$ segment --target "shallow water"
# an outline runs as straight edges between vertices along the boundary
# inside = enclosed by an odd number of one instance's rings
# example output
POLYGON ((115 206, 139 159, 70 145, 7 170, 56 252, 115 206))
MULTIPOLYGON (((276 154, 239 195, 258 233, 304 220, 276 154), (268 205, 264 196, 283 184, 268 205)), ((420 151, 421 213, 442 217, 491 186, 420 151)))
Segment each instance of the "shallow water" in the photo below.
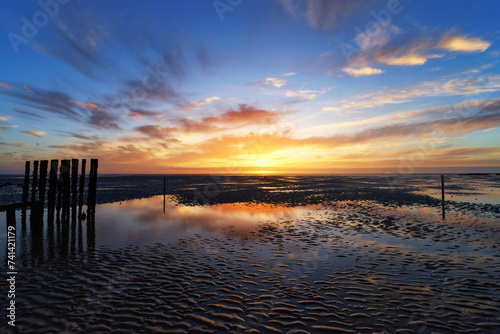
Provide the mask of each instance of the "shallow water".
MULTIPOLYGON (((333 332, 342 333, 405 332, 426 333, 454 333, 462 331, 493 333, 500 328, 500 248, 500 225, 495 217, 476 212, 449 211, 444 221, 438 208, 430 206, 390 206, 371 201, 345 201, 295 207, 255 203, 230 203, 207 206, 189 206, 178 204, 174 197, 168 197, 163 210, 163 196, 97 205, 94 231, 88 230, 87 222, 72 221, 66 229, 55 221, 53 231, 44 223, 43 238, 35 238, 28 220, 24 232, 18 211, 19 268, 18 283, 18 328, 28 333, 38 333, 44 330, 75 332, 111 332, 119 329, 125 332, 220 333, 228 332, 299 333, 333 332)), ((5 231, 0 240, 5 241, 5 231)))

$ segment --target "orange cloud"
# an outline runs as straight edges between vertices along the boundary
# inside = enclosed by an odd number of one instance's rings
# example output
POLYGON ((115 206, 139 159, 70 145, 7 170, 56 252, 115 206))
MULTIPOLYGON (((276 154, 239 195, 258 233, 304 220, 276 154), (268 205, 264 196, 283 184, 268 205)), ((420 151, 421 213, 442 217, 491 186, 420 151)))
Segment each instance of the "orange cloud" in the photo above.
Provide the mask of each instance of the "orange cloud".
POLYGON ((0 86, 6 88, 8 90, 12 91, 12 88, 6 83, 1 83, 0 81, 0 86))
POLYGON ((78 104, 84 106, 88 109, 93 110, 102 111, 101 107, 100 107, 94 103, 88 102, 83 102, 72 100, 69 101, 78 104))
POLYGON ((26 89, 25 90, 31 93, 33 93, 33 91, 25 84, 22 86, 26 89))

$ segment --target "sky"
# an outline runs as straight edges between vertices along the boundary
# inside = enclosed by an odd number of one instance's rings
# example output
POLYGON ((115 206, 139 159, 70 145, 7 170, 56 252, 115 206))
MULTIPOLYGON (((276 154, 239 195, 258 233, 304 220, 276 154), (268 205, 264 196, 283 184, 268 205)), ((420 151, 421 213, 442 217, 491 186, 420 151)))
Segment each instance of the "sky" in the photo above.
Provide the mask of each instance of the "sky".
POLYGON ((500 26, 498 22, 500 2, 493 0, 474 1, 348 0, 224 0, 116 1, 42 0, 38 1, 7 1, 0 6, 0 173, 23 173, 25 160, 99 158, 99 173, 233 173, 280 174, 330 173, 500 172, 500 26))

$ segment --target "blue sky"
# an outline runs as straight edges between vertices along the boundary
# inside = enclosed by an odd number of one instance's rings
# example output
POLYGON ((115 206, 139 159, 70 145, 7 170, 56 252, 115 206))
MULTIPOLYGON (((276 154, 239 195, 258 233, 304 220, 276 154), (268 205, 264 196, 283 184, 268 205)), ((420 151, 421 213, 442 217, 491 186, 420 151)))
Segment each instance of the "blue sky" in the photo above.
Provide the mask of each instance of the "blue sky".
POLYGON ((412 1, 245 0, 187 1, 108 1, 49 0, 37 2, 16 1, 3 4, 0 16, 0 54, 2 61, 0 75, 0 173, 22 172, 24 160, 99 157, 102 171, 110 173, 218 173, 399 172, 499 171, 500 162, 500 28, 497 15, 500 5, 497 1, 412 1))

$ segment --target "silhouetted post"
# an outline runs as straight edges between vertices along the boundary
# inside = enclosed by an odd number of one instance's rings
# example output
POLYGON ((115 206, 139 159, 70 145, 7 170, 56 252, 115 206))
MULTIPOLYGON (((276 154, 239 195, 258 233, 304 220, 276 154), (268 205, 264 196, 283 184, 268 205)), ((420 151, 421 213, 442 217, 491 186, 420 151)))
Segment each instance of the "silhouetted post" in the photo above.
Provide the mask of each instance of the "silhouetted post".
POLYGON ((69 215, 70 197, 70 160, 61 160, 61 167, 62 189, 62 210, 63 222, 68 222, 69 215))
MULTIPOLYGON (((29 191, 30 171, 30 161, 26 161, 25 164, 25 175, 23 187, 23 192, 22 199, 23 203, 28 201, 29 191)), ((26 221, 26 207, 22 207, 22 223, 23 227, 25 227, 26 221)))
POLYGON ((56 199, 57 189, 57 178, 58 160, 51 160, 49 178, 48 202, 48 222, 51 223, 53 222, 54 211, 56 199))
POLYGON ((61 163, 59 171, 59 176, 57 186, 57 214, 58 218, 62 207, 62 203, 63 187, 63 179, 62 174, 63 176, 63 172, 64 166, 63 168, 62 160, 61 163))
POLYGON ((79 206, 78 215, 79 219, 81 218, 82 210, 84 199, 85 176, 86 166, 86 159, 82 159, 81 168, 81 172, 79 188, 79 206))
POLYGON ((46 185, 47 181, 48 161, 43 159, 40 163, 40 169, 39 190, 39 198, 42 203, 42 205, 44 205, 45 199, 46 185))
MULTIPOLYGON (((77 203, 78 187, 77 189, 78 177, 78 165, 79 163, 78 159, 72 159, 71 164, 71 182, 72 200, 71 204, 74 209, 76 208, 77 203)), ((76 211, 74 211, 75 213, 76 215, 76 211)))
POLYGON ((32 188, 31 201, 34 202, 36 201, 36 191, 38 184, 38 173, 39 161, 34 161, 33 169, 33 173, 32 188))
POLYGON ((98 160, 96 159, 91 159, 90 166, 89 176, 88 195, 87 204, 89 209, 93 213, 96 203, 96 194, 97 176, 98 160))
POLYGON ((23 194, 22 198, 23 202, 27 202, 28 200, 29 185, 30 175, 30 161, 26 161, 25 164, 25 176, 23 188, 23 194))
POLYGON ((9 208, 8 208, 6 213, 7 223, 7 230, 9 226, 14 226, 16 229, 16 223, 15 208, 13 207, 9 208))
POLYGON ((441 181, 442 199, 442 218, 445 219, 445 200, 444 183, 444 175, 441 175, 441 181))
POLYGON ((88 207, 87 226, 87 249, 92 251, 95 247, 95 215, 96 195, 97 173, 98 163, 98 159, 91 159, 90 164, 89 178, 88 195, 87 203, 88 207))
POLYGON ((166 192, 166 177, 164 177, 163 190, 163 213, 165 213, 165 209, 166 203, 165 205, 166 198, 165 200, 166 192))

